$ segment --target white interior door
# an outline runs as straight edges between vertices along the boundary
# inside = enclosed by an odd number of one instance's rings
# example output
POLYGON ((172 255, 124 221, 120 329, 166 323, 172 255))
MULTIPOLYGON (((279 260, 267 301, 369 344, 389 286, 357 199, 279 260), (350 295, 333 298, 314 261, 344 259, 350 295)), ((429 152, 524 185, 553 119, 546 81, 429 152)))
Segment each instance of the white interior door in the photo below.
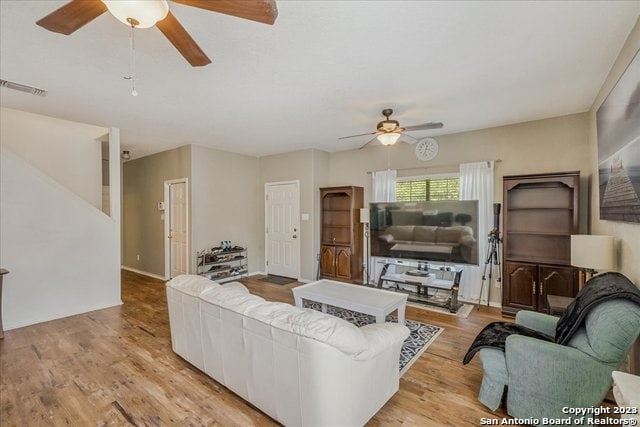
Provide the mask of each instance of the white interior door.
POLYGON ((266 242, 265 246, 267 250, 266 268, 268 274, 283 276, 297 279, 299 275, 300 252, 299 195, 299 185, 297 181, 292 183, 280 183, 266 184, 265 190, 266 196, 266 216, 265 220, 266 228, 266 242))
POLYGON ((169 183, 169 229, 170 253, 169 257, 170 263, 170 278, 187 273, 188 269, 188 235, 187 212, 187 187, 186 182, 169 183))

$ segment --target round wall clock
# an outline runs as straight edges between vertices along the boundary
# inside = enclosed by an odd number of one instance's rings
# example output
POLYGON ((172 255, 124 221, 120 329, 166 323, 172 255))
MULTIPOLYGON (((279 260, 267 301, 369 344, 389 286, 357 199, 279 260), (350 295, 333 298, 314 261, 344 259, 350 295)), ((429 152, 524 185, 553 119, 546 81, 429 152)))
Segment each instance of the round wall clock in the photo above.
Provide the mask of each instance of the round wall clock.
POLYGON ((416 145, 415 152, 417 158, 423 161, 431 160, 437 156, 439 147, 437 142, 434 138, 429 137, 421 139, 416 145))

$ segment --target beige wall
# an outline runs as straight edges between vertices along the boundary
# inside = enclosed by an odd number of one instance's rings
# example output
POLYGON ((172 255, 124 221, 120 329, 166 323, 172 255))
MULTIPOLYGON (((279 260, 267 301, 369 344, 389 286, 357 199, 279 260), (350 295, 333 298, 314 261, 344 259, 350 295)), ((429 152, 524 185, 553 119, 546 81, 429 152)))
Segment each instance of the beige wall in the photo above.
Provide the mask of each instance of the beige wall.
POLYGON ((5 108, 0 108, 0 142, 26 161, 67 188, 98 209, 102 209, 102 167, 101 142, 97 140, 109 132, 106 128, 5 108))
MULTIPOLYGON (((389 149, 381 146, 360 150, 351 150, 330 154, 330 185, 357 185, 365 187, 365 201, 369 202, 371 195, 371 178, 367 171, 388 169, 401 169, 398 174, 403 176, 433 174, 459 171, 459 163, 501 159, 495 166, 495 202, 502 202, 502 177, 506 175, 580 170, 583 177, 581 193, 581 228, 586 231, 588 220, 587 210, 588 202, 588 177, 591 173, 592 156, 588 148, 588 118, 586 113, 566 116, 437 137, 439 144, 439 152, 436 158, 428 162, 422 162, 415 157, 414 145, 398 144, 389 149)), ((501 303, 501 292, 492 290, 491 300, 495 303, 501 303)))
MULTIPOLYGON (((5 279, 3 302, 5 330, 122 304, 120 298, 120 162, 110 165, 111 205, 112 217, 107 215, 49 175, 51 169, 45 171, 11 150, 3 139, 0 150, 0 265, 11 272, 5 279)), ((96 129, 102 134, 110 132, 110 155, 118 155, 120 146, 118 129, 107 129, 36 115, 29 115, 30 129, 11 134, 25 139, 10 142, 25 145, 37 153, 39 144, 42 152, 54 154, 51 145, 58 141, 48 138, 48 128, 59 141, 76 141, 80 145, 95 142, 87 138, 87 130, 96 129)), ((77 174, 76 164, 87 159, 75 157, 73 152, 64 152, 69 156, 61 155, 53 157, 59 171, 66 166, 77 174)), ((100 162, 94 166, 100 173, 100 162)), ((84 179, 81 175, 74 180, 84 179)))
POLYGON ((164 181, 174 179, 191 177, 191 146, 185 146, 138 159, 125 162, 123 168, 123 251, 122 262, 123 266, 164 277, 165 273, 164 258, 164 221, 162 217, 163 212, 157 209, 157 202, 164 200, 164 181), (136 258, 140 254, 140 261, 136 258))
POLYGON ((597 184, 598 180, 597 147, 596 112, 609 93, 615 85, 617 81, 640 48, 640 19, 632 31, 594 102, 589 114, 589 122, 588 127, 589 135, 590 173, 594 184, 591 194, 591 233, 616 236, 619 240, 620 247, 619 260, 619 270, 640 287, 640 224, 636 224, 601 220, 599 218, 599 194, 597 184))
POLYGON ((248 247, 249 272, 262 271, 264 263, 263 246, 264 242, 263 223, 264 214, 263 193, 259 178, 259 158, 191 145, 191 190, 192 268, 195 273, 196 252, 208 248, 219 245, 221 240, 230 240, 234 244, 248 247))
POLYGON ((320 217, 321 205, 319 188, 330 186, 330 178, 329 174, 330 168, 330 153, 323 151, 314 149, 312 154, 313 158, 313 203, 314 205, 312 217, 313 221, 313 242, 312 246, 313 254, 313 280, 316 276, 318 267, 316 257, 319 256, 321 235, 320 233, 321 227, 320 217))

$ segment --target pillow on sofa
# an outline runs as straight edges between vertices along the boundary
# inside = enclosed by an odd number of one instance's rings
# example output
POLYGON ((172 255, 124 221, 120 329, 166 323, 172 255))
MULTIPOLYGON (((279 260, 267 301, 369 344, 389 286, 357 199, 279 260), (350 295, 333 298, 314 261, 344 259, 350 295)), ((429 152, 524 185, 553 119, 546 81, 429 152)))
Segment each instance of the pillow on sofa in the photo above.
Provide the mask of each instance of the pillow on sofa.
POLYGON ((247 316, 271 325, 274 327, 316 340, 330 345, 344 353, 355 358, 368 349, 369 344, 363 332, 359 328, 343 319, 310 309, 301 309, 285 303, 266 302, 255 306, 245 312, 247 316))
POLYGON ((189 295, 196 296, 200 295, 204 291, 213 288, 220 287, 220 284, 202 276, 196 275, 180 275, 167 282, 166 286, 171 287, 184 293, 189 295))

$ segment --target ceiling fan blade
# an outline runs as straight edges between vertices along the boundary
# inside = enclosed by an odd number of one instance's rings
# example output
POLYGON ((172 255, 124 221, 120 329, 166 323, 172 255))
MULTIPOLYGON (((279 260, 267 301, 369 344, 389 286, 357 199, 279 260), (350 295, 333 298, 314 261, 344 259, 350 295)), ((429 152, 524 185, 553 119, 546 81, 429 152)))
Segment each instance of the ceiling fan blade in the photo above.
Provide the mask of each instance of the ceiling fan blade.
POLYGON ((364 148, 371 143, 375 141, 376 141, 377 137, 377 136, 371 139, 366 143, 359 148, 360 150, 364 148))
POLYGON ((169 11, 165 19, 159 21, 156 25, 165 36, 183 56, 193 67, 209 65, 211 61, 184 28, 173 14, 169 11))
POLYGON ((405 130, 408 131, 429 130, 430 129, 439 129, 443 127, 443 123, 439 122, 431 122, 427 123, 413 126, 409 126, 405 127, 405 130))
POLYGON ((107 8, 103 2, 99 0, 73 0, 46 16, 37 21, 36 24, 50 31, 67 35, 71 34, 107 11, 107 8))
POLYGON ((173 0, 174 2, 211 11, 225 14, 242 18, 267 24, 273 25, 278 14, 275 0, 244 0, 240 1, 234 0, 173 0))
POLYGON ((419 139, 405 133, 402 133, 400 138, 398 139, 401 141, 411 145, 415 144, 418 140, 419 139))
POLYGON ((369 135, 377 134, 377 132, 368 132, 370 133, 365 133, 361 134, 346 136, 337 138, 340 139, 338 140, 345 139, 362 136, 369 135))

